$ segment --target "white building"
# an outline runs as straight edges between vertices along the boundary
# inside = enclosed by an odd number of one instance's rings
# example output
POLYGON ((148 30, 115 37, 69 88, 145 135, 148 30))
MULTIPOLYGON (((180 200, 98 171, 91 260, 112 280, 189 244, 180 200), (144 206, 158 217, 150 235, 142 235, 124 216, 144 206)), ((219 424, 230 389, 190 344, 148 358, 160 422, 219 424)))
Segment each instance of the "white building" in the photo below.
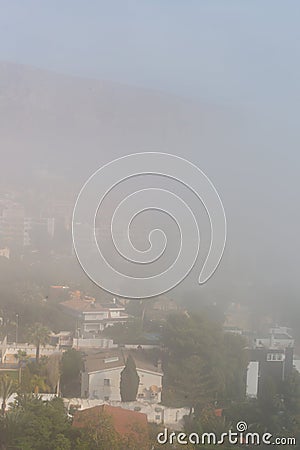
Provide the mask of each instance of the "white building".
POLYGON ((68 313, 77 318, 80 324, 80 330, 83 337, 88 337, 87 334, 96 335, 103 331, 106 327, 111 326, 117 323, 125 323, 129 320, 129 315, 125 313, 125 307, 110 303, 112 304, 103 305, 96 303, 95 299, 87 298, 75 298, 61 303, 61 305, 68 313))
POLYGON ((44 235, 50 237, 48 238, 53 238, 55 230, 55 218, 42 218, 24 217, 24 246, 31 246, 33 242, 32 241, 32 235, 38 231, 42 231, 44 235))
POLYGON ((83 331, 91 333, 98 333, 99 331, 103 331, 105 327, 114 325, 116 323, 126 323, 129 317, 125 312, 125 308, 121 307, 113 307, 105 308, 101 307, 97 308, 95 305, 96 310, 82 311, 83 321, 83 331))
POLYGON ((104 404, 108 404, 112 406, 119 407, 133 411, 140 412, 146 414, 148 422, 158 424, 164 425, 170 429, 178 431, 182 430, 184 425, 184 417, 190 414, 190 407, 172 408, 156 403, 151 403, 144 401, 128 402, 116 402, 112 401, 104 402, 102 400, 94 399, 88 399, 76 398, 68 399, 64 398, 64 404, 69 413, 70 412, 77 410, 81 411, 92 407, 104 404))
MULTIPOLYGON (((121 350, 112 350, 108 352, 94 352, 88 355, 85 362, 85 369, 82 375, 81 396, 91 399, 100 399, 104 401, 121 401, 120 386, 121 373, 124 368, 129 351, 121 350)), ((135 361, 137 371, 139 378, 139 384, 137 396, 138 399, 157 403, 161 402, 162 381, 163 375, 160 363, 155 365, 147 359, 145 352, 141 350, 130 351, 135 361)))
POLYGON ((0 256, 4 257, 8 259, 10 258, 10 249, 7 247, 3 248, 1 248, 0 251, 0 256))
POLYGON ((247 397, 253 398, 257 398, 258 392, 259 367, 259 362, 257 361, 250 361, 248 365, 247 371, 246 388, 246 393, 247 397))
POLYGON ((294 340, 292 336, 288 333, 289 329, 282 327, 278 327, 276 328, 271 328, 268 334, 264 336, 259 336, 254 339, 254 348, 260 348, 280 349, 284 349, 289 347, 294 348, 294 340))
POLYGON ((68 331, 61 331, 58 333, 54 333, 52 332, 50 336, 50 344, 56 346, 54 347, 58 346, 60 350, 61 349, 71 348, 73 345, 73 339, 72 332, 68 331))

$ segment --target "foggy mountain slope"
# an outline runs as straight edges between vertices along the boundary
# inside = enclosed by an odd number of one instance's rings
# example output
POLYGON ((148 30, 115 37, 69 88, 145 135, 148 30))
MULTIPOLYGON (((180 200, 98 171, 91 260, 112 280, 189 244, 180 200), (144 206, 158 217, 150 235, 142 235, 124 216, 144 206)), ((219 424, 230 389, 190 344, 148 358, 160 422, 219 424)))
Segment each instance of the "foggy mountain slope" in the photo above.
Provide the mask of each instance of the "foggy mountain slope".
POLYGON ((224 145, 228 139, 228 123, 234 119, 216 108, 202 107, 194 102, 153 91, 94 80, 71 77, 29 67, 7 63, 0 63, 0 147, 8 167, 8 173, 16 171, 16 161, 24 172, 32 177, 32 169, 44 168, 60 172, 86 176, 101 165, 112 158, 133 152, 154 150, 182 154, 187 157, 189 153, 200 156, 206 166, 219 151, 220 144, 224 145))
MULTIPOLYGON (((233 108, 219 107, 154 91, 95 80, 72 77, 30 67, 8 63, 0 63, 0 149, 3 167, 0 183, 36 185, 43 190, 50 182, 58 186, 63 181, 75 196, 83 182, 99 167, 113 158, 134 152, 149 151, 161 151, 177 154, 194 162, 212 179, 222 198, 228 218, 228 240, 224 259, 212 281, 201 289, 201 295, 208 295, 214 286, 218 286, 218 297, 223 296, 230 300, 260 302, 265 298, 279 302, 284 296, 296 298, 298 289, 297 276, 299 264, 298 232, 300 220, 298 208, 294 208, 298 201, 298 153, 289 151, 289 136, 283 127, 283 123, 276 127, 274 123, 262 122, 246 105, 243 111, 233 108), (288 150, 289 158, 282 156, 288 150)), ((198 290, 194 271, 195 289, 198 290)), ((296 145, 295 138, 291 144, 296 145)))
POLYGON ((87 177, 103 164, 116 157, 134 152, 149 151, 162 151, 180 155, 199 165, 213 180, 218 180, 218 189, 227 178, 224 174, 224 162, 227 157, 225 147, 231 152, 234 147, 231 142, 237 138, 229 130, 234 128, 237 116, 228 117, 228 113, 211 106, 198 104, 192 100, 179 98, 159 92, 102 81, 72 77, 30 67, 8 63, 0 63, 0 149, 5 166, 0 182, 16 185, 20 182, 44 190, 51 184, 58 185, 58 193, 62 183, 75 195, 87 177))

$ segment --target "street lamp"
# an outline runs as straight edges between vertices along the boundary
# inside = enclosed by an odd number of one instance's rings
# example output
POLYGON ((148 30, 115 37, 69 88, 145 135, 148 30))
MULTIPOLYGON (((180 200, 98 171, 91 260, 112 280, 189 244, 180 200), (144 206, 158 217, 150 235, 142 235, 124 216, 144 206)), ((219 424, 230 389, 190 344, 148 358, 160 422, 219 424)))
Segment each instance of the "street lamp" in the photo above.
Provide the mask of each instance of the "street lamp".
POLYGON ((16 345, 18 341, 18 334, 19 320, 19 316, 20 315, 16 314, 16 345))

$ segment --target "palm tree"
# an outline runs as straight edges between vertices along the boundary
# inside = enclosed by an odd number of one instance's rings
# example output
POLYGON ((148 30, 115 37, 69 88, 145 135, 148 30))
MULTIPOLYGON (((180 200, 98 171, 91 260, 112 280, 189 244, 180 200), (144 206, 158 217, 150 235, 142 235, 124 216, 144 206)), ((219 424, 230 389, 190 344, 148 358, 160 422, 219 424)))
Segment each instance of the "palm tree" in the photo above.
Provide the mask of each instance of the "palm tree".
POLYGON ((21 421, 20 412, 16 410, 14 411, 10 411, 10 413, 0 417, 0 450, 6 450, 12 447, 10 445, 17 434, 19 430, 22 425, 21 421))
POLYGON ((31 386, 34 394, 39 394, 39 392, 48 393, 51 391, 50 387, 46 384, 45 377, 36 374, 32 376, 31 382, 31 386))
POLYGON ((22 367, 24 363, 28 360, 28 357, 26 351, 20 350, 18 350, 17 354, 14 355, 17 360, 18 360, 19 370, 19 384, 21 384, 22 371, 22 367))
POLYGON ((37 365, 39 363, 40 355, 40 348, 41 346, 45 346, 50 340, 50 330, 46 327, 39 323, 37 323, 29 329, 29 343, 30 343, 36 346, 36 361, 37 365))
POLYGON ((16 390, 16 385, 13 379, 6 375, 4 375, 0 377, 0 395, 2 398, 2 403, 1 407, 2 415, 6 414, 5 413, 7 400, 16 390))

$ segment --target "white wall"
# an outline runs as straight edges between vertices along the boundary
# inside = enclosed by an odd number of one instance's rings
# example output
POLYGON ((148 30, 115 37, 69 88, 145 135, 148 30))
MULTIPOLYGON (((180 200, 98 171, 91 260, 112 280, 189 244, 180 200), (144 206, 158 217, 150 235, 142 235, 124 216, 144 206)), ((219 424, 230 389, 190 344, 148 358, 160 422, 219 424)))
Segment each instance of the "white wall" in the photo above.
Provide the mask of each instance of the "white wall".
POLYGON ((300 373, 300 359, 294 359, 293 364, 296 370, 300 373))
POLYGON ((71 399, 64 399, 65 407, 69 410, 72 406, 76 406, 79 410, 83 410, 89 408, 99 405, 108 404, 112 406, 119 407, 133 411, 137 411, 147 415, 148 422, 158 424, 162 424, 173 430, 179 431, 183 429, 184 421, 184 416, 188 415, 190 411, 189 407, 178 408, 171 408, 155 403, 149 403, 140 401, 132 402, 124 402, 114 401, 104 402, 101 400, 93 400, 78 398, 73 398, 71 399))
POLYGON ((137 368, 137 372, 139 376, 140 380, 138 391, 138 398, 140 394, 141 395, 145 396, 143 398, 147 400, 151 400, 160 403, 161 401, 162 376, 162 375, 157 374, 144 371, 137 368), (151 396, 151 394, 149 390, 151 386, 157 386, 160 390, 156 396, 151 396))
MULTIPOLYGON (((120 377, 124 366, 122 367, 90 373, 87 381, 85 373, 82 376, 82 394, 84 397, 84 392, 88 389, 88 396, 90 399, 97 398, 103 400, 106 398, 110 401, 121 401, 120 388, 120 377), (110 385, 108 386, 104 385, 104 379, 110 379, 110 385)), ((140 383, 138 389, 138 395, 143 395, 144 400, 160 403, 161 401, 162 375, 148 372, 137 368, 137 372, 140 378, 140 383), (159 391, 156 396, 151 395, 150 386, 157 386, 159 391)))
POLYGON ((246 395, 253 398, 257 398, 258 388, 258 380, 259 366, 259 362, 255 361, 251 361, 248 366, 247 373, 246 395))
POLYGON ((92 339, 86 338, 74 338, 73 341, 73 348, 117 348, 118 346, 119 345, 113 344, 113 339, 109 339, 103 338, 105 339, 91 338, 92 339))
POLYGON ((273 337, 270 337, 266 338, 256 338, 254 342, 256 347, 262 347, 278 349, 282 349, 288 347, 294 347, 294 341, 291 337, 291 339, 277 339, 273 337))
POLYGON ((89 398, 93 398, 97 397, 100 399, 105 400, 106 396, 108 399, 106 400, 117 401, 121 401, 120 390, 120 374, 124 367, 123 367, 92 373, 89 374, 89 398), (110 379, 110 386, 104 386, 104 379, 110 379))
MULTIPOLYGON (((28 357, 35 358, 36 352, 36 347, 32 345, 26 344, 19 344, 15 345, 9 344, 2 349, 2 363, 8 363, 13 364, 18 362, 14 355, 18 355, 18 351, 25 351, 28 357)), ((48 345, 44 347, 42 345, 40 348, 40 356, 50 356, 54 353, 62 353, 58 346, 54 347, 55 346, 48 346, 48 345)))
POLYGON ((84 320, 87 321, 93 320, 94 321, 100 321, 108 318, 108 311, 104 311, 102 312, 96 312, 90 313, 85 312, 83 313, 84 317, 84 320))

